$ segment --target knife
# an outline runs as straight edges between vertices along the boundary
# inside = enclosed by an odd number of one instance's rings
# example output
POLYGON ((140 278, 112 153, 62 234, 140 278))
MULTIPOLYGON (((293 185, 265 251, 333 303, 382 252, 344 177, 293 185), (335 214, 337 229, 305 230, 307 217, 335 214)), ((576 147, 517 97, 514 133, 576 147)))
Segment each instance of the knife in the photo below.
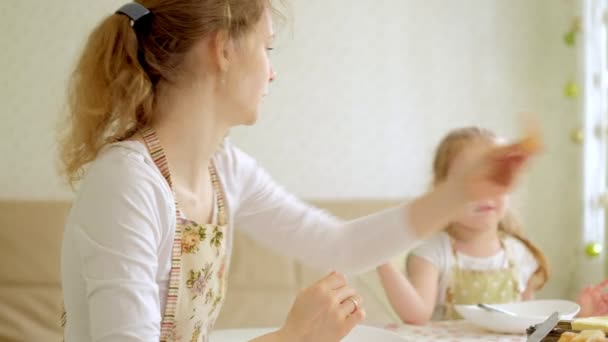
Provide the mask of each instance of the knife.
POLYGON ((548 318, 542 323, 535 326, 535 331, 528 337, 527 342, 540 342, 544 338, 554 329, 557 324, 559 320, 559 312, 555 312, 548 318))

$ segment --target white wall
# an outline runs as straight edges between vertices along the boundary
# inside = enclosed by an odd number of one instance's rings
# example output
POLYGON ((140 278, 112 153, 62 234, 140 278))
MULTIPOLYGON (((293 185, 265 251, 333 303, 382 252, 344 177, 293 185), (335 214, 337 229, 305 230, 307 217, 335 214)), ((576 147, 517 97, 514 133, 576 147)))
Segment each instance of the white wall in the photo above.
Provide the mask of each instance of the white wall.
MULTIPOLYGON (((281 29, 273 60, 278 76, 265 103, 263 115, 256 127, 234 129, 231 136, 245 150, 251 153, 285 186, 304 198, 399 198, 416 194, 426 189, 432 151, 440 137, 453 127, 474 124, 490 127, 508 138, 519 134, 515 113, 526 110, 539 113, 544 122, 548 151, 534 166, 523 188, 520 203, 528 231, 545 249, 556 267, 555 278, 547 291, 546 296, 568 295, 571 252, 565 245, 577 236, 580 208, 577 198, 580 192, 579 149, 568 142, 569 129, 577 124, 576 106, 562 96, 562 85, 576 74, 574 54, 561 43, 561 35, 569 26, 574 4, 570 1, 488 0, 381 0, 294 0, 292 30, 288 26, 281 29)), ((65 0, 60 3, 32 0, 7 0, 0 7, 0 44, 7 49, 0 55, 2 116, 0 129, 2 162, 0 166, 0 198, 70 198, 71 194, 60 182, 54 171, 54 129, 64 98, 64 83, 86 33, 103 15, 116 9, 123 1, 89 1, 65 0)))
POLYGON ((245 149, 257 156, 281 182, 304 197, 397 197, 419 193, 426 185, 432 150, 441 136, 455 126, 478 124, 489 127, 509 136, 518 131, 513 115, 523 110, 548 111, 548 103, 538 95, 551 91, 559 101, 561 82, 543 64, 548 40, 558 40, 561 33, 543 27, 546 8, 523 1, 386 1, 311 0, 295 2, 295 31, 280 39, 274 59, 279 78, 271 88, 263 118, 256 127, 235 130, 234 139, 245 149))
POLYGON ((0 4, 0 44, 3 48, 0 58, 0 102, 3 106, 0 110, 0 154, 2 158, 0 165, 0 198, 70 198, 71 193, 56 174, 56 130, 65 100, 66 82, 87 34, 102 17, 117 9, 123 2, 119 0, 87 1, 70 0, 56 1, 26 0, 2 0, 0 4))
POLYGON ((305 198, 400 197, 414 195, 424 190, 429 181, 430 159, 436 143, 452 127, 475 124, 491 128, 508 137, 518 136, 517 112, 530 111, 537 113, 543 121, 547 151, 531 168, 514 205, 519 208, 527 232, 545 251, 553 267, 553 276, 542 296, 549 297, 573 296, 571 277, 579 251, 581 172, 580 147, 569 142, 569 134, 580 122, 576 102, 563 97, 563 85, 576 77, 575 50, 563 45, 562 35, 570 26, 576 3, 572 1, 480 0, 443 1, 308 0, 295 2, 294 31, 284 30, 273 60, 279 75, 265 106, 264 114, 257 127, 235 129, 232 137, 241 147, 257 157, 281 183, 305 198))

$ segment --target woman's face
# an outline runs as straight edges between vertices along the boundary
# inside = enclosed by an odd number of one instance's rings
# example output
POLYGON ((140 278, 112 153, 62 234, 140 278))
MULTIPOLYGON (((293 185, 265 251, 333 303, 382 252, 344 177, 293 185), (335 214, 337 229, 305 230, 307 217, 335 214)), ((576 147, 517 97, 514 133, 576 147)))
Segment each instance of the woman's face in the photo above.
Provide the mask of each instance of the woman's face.
POLYGON ((263 98, 268 94, 269 86, 276 76, 271 65, 268 54, 272 47, 274 36, 272 17, 270 11, 266 10, 253 30, 235 42, 234 57, 226 74, 222 86, 226 87, 223 91, 227 100, 227 111, 232 119, 230 125, 249 125, 254 124, 259 116, 260 106, 263 98))

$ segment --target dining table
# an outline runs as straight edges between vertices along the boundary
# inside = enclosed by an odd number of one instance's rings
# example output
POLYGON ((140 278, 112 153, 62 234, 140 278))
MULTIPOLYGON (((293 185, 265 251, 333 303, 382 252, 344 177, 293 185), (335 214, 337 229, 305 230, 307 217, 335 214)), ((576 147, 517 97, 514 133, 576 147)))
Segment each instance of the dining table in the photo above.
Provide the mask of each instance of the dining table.
MULTIPOLYGON (((404 342, 425 342, 438 341, 461 342, 522 342, 526 341, 526 337, 525 333, 519 334, 503 334, 484 330, 465 320, 459 320, 457 321, 436 321, 423 326, 409 325, 396 325, 394 324, 375 327, 389 331, 401 337, 404 342)), ((274 330, 273 328, 249 328, 247 329, 230 329, 217 331, 211 334, 210 342, 237 342, 247 341, 255 337, 263 335, 274 330)))
POLYGON ((404 341, 415 341, 422 342, 439 341, 462 342, 521 342, 526 341, 527 337, 525 333, 519 334, 504 334, 493 332, 480 328, 469 322, 464 320, 459 320, 455 321, 436 321, 423 326, 403 325, 395 325, 387 326, 386 328, 393 331, 404 338, 404 341))

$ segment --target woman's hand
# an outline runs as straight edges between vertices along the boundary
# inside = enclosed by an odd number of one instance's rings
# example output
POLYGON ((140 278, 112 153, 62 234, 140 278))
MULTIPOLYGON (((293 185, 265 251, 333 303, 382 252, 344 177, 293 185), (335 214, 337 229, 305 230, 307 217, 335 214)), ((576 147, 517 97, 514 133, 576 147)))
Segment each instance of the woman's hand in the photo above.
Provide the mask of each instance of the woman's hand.
POLYGON ((518 178, 521 174, 526 163, 539 149, 539 143, 532 141, 532 138, 527 138, 519 142, 508 146, 494 147, 477 159, 470 162, 453 171, 449 177, 430 192, 414 200, 409 207, 409 222, 421 240, 427 238, 436 232, 445 228, 448 223, 463 213, 469 203, 491 199, 510 193, 513 189, 518 178))
POLYGON ((519 141, 510 145, 498 147, 492 149, 478 160, 470 164, 469 168, 460 173, 455 181, 461 183, 460 185, 467 201, 474 201, 483 200, 506 194, 512 191, 518 177, 522 172, 523 167, 529 158, 539 153, 543 150, 543 145, 540 125, 534 116, 528 114, 523 116, 525 136, 519 141))
POLYGON ((531 142, 524 141, 506 146, 497 147, 493 148, 478 159, 458 170, 446 180, 446 186, 460 196, 463 203, 475 202, 480 200, 484 200, 507 194, 513 190, 517 180, 521 174, 526 163, 536 152, 534 148, 530 146, 531 142))
POLYGON ((277 341, 312 342, 324 341, 329 342, 339 342, 359 323, 365 319, 365 312, 361 305, 362 299, 352 287, 348 286, 346 276, 335 272, 330 274, 315 284, 305 289, 298 295, 283 327, 276 333, 277 341))

